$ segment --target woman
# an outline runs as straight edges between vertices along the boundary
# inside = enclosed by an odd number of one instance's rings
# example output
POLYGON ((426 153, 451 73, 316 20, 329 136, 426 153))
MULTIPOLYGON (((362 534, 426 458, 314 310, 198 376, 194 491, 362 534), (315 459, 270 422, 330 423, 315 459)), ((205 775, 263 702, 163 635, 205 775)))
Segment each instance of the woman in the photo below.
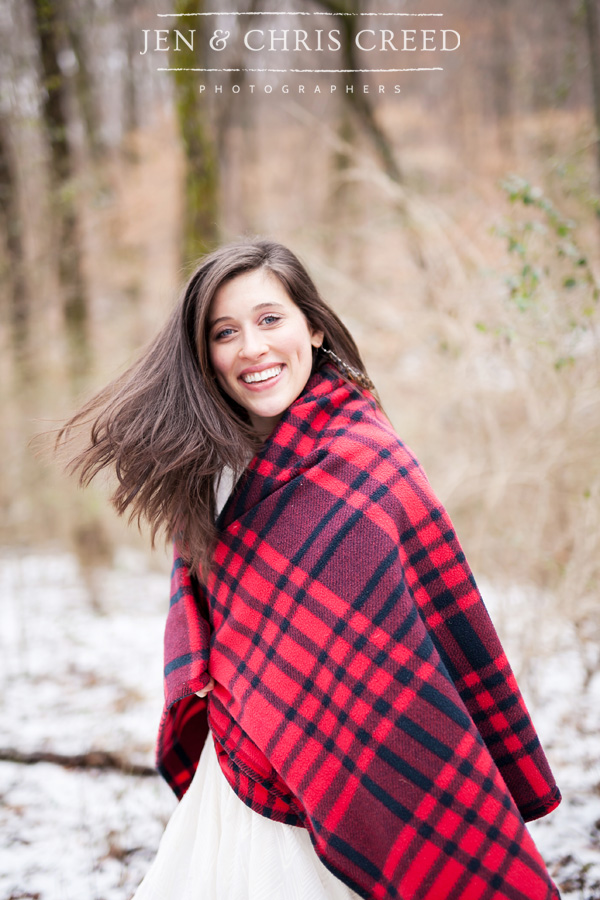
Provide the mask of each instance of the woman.
POLYGON ((139 363, 90 402, 66 427, 93 421, 90 445, 73 461, 84 483, 106 466, 114 466, 120 481, 113 500, 118 510, 150 520, 153 537, 161 526, 176 546, 165 640, 165 706, 158 738, 158 767, 182 802, 170 822, 154 865, 136 894, 136 900, 179 898, 352 897, 427 900, 534 900, 559 896, 523 823, 551 811, 561 799, 515 681, 448 518, 418 464, 387 421, 349 332, 321 299, 305 268, 288 249, 267 240, 228 245, 202 260, 169 322, 139 363), (219 512, 228 478, 235 487, 219 512))

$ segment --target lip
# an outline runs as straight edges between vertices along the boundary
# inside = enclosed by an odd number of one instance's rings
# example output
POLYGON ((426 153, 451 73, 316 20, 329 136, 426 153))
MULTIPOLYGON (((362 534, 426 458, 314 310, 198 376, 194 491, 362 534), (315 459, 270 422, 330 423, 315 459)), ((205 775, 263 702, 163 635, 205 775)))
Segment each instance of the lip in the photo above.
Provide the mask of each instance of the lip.
POLYGON ((238 379, 239 383, 246 389, 253 392, 259 392, 268 389, 278 383, 285 371, 286 365, 280 362, 274 362, 253 367, 249 367, 240 372, 238 379), (278 375, 263 382, 254 382, 248 383, 243 380, 243 375, 260 372, 276 367, 281 365, 281 370, 278 375))

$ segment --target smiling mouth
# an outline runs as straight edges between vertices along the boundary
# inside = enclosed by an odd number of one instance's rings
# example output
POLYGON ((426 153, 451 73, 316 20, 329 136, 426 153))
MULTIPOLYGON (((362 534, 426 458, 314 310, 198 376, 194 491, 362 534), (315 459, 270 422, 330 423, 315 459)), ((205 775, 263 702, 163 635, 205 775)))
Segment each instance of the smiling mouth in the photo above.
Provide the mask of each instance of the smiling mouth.
POLYGON ((243 381, 248 384, 263 382, 279 375, 283 369, 282 364, 259 372, 248 373, 248 374, 241 376, 243 381))

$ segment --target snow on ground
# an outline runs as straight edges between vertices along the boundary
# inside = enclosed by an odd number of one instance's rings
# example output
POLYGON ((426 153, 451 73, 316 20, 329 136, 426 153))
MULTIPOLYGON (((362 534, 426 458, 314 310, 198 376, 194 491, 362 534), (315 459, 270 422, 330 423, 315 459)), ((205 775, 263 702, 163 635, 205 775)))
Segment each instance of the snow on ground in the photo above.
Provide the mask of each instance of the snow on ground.
POLYGON ((527 825, 564 897, 580 900, 600 900, 600 671, 596 675, 584 690, 585 673, 573 628, 558 616, 551 598, 541 598, 533 593, 517 589, 499 595, 490 585, 480 585, 486 603, 514 669, 563 797, 561 805, 552 814, 527 825))
MULTIPOLYGON (((74 558, 64 555, 0 559, 0 748, 12 747, 25 752, 41 750, 70 754, 100 749, 116 752, 133 762, 152 765, 155 736, 162 705, 162 637, 168 601, 168 576, 148 572, 144 558, 123 556, 118 567, 102 574, 99 609, 93 606, 74 558)), ((115 772, 72 770, 44 763, 30 766, 0 762, 0 900, 26 900, 125 900, 130 897, 149 865, 176 800, 161 778, 133 777, 115 772)))
MULTIPOLYGON (((97 604, 92 603, 74 558, 66 555, 16 556, 6 551, 0 558, 0 748, 12 747, 23 752, 42 750, 70 754, 100 749, 116 752, 132 762, 152 765, 155 735, 162 704, 161 655, 169 576, 149 572, 143 557, 123 555, 113 570, 102 572, 97 604)), ((159 777, 136 777, 116 772, 66 769, 46 762, 28 766, 13 762, 0 762, 0 900, 128 900, 148 867, 176 800, 159 777)), ((483 592, 520 682, 563 794, 563 803, 552 815, 529 826, 564 896, 573 900, 600 900, 600 675, 583 691, 584 675, 574 636, 567 623, 559 621, 551 603, 521 590, 501 594, 484 585, 483 592)))

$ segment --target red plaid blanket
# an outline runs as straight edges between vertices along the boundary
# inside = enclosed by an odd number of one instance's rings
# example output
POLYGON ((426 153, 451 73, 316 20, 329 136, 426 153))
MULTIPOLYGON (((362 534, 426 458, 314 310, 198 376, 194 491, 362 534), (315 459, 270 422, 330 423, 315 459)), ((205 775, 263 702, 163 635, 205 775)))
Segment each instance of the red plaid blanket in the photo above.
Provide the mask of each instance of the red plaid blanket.
POLYGON ((208 584, 201 591, 176 552, 165 640, 166 704, 158 738, 158 766, 179 797, 188 788, 210 726, 223 772, 240 799, 263 816, 308 828, 319 857, 338 877, 365 898, 432 900, 540 900, 559 896, 523 823, 553 810, 561 799, 511 670, 445 510, 435 498, 421 468, 367 393, 346 384, 330 366, 313 376, 240 480, 217 522, 220 535, 208 584), (194 696, 210 677, 217 683, 207 700, 194 696))

